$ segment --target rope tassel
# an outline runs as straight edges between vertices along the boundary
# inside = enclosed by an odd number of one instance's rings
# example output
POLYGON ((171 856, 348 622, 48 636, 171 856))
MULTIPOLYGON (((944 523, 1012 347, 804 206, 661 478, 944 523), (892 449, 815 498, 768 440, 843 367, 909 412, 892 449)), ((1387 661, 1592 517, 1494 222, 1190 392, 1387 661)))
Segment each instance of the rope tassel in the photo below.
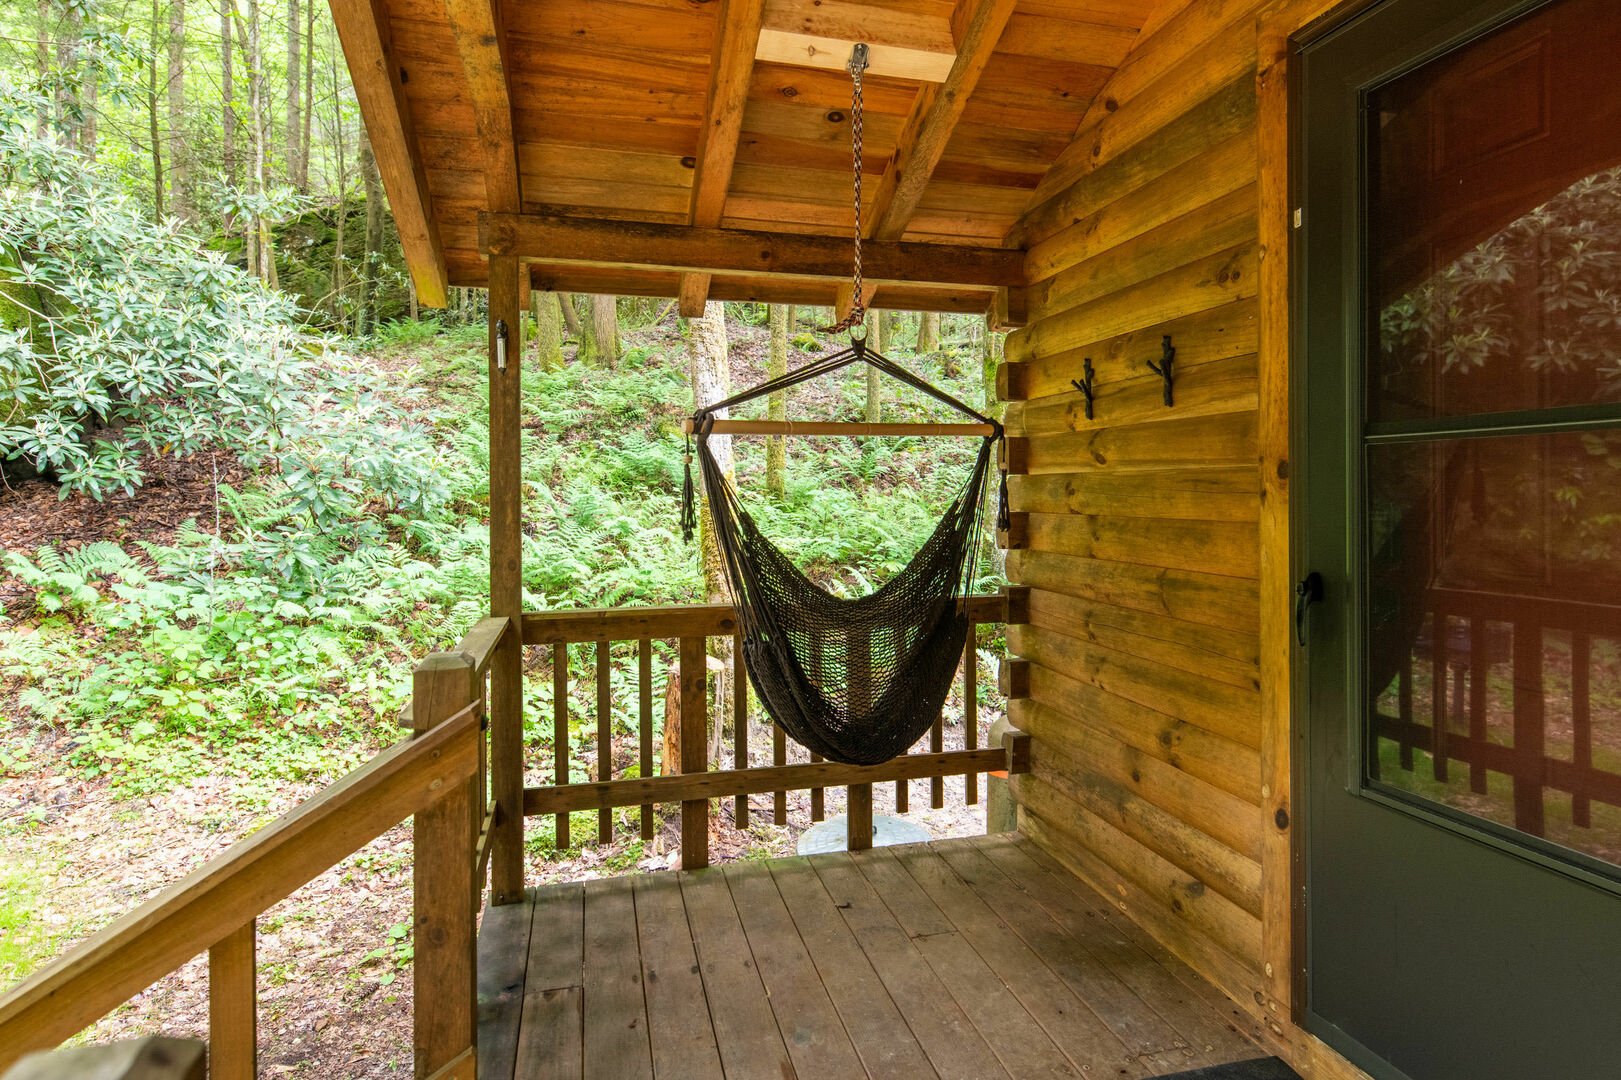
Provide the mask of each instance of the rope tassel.
POLYGON ((690 544, 693 540, 697 525, 696 496, 692 467, 693 457, 692 437, 688 436, 686 443, 682 503, 681 524, 684 542, 690 544))

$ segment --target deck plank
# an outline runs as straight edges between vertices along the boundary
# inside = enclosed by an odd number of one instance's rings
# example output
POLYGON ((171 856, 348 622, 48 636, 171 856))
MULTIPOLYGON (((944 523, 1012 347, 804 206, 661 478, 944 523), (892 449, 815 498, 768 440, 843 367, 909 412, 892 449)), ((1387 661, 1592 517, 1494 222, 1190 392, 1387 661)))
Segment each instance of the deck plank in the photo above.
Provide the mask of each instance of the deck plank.
MULTIPOLYGON (((1084 1075, 1078 1063, 1072 1062, 1004 980, 981 955, 966 932, 913 879, 890 848, 852 853, 851 859, 903 929, 1009 1073, 1015 1077, 1075 1078, 1084 1075)), ((1085 1014, 1084 1007, 1075 1001, 1071 1012, 1085 1014)), ((1124 1048, 1118 1048, 1114 1057, 1122 1056, 1124 1048)))
MULTIPOLYGON (((585 1075, 583 1059, 582 1006, 583 991, 579 985, 535 990, 523 998, 522 1022, 515 1049, 516 1075, 521 1080, 582 1080, 585 1075)), ((482 1077, 482 1058, 479 1071, 482 1077)))
POLYGON ((789 1055, 798 1074, 804 1077, 837 1076, 861 1076, 864 1071, 858 1055, 785 906, 768 869, 757 864, 727 866, 724 874, 789 1055))
POLYGON ((932 1078, 938 1076, 883 984, 806 858, 775 860, 768 864, 772 877, 868 1075, 875 1078, 905 1080, 932 1078))
POLYGON ((670 874, 646 874, 633 877, 637 936, 639 941, 654 1074, 702 1079, 723 1077, 721 1061, 679 881, 670 874))
POLYGON ((645 998, 637 938, 633 883, 625 877, 591 882, 585 889, 583 909, 585 933, 583 1003, 584 1075, 630 1080, 653 1077, 645 998))
POLYGON ((513 1080, 527 971, 527 952, 534 909, 534 896, 530 894, 520 903, 486 907, 480 924, 477 942, 477 1016, 478 1080, 513 1080))
POLYGON ((847 854, 821 856, 810 862, 916 1038, 942 1079, 1008 1076, 991 1049, 847 854))
MULTIPOLYGON (((936 855, 937 865, 964 885, 989 910, 1002 920, 1014 941, 1021 941, 1092 1011, 1131 1055, 1154 1054, 1187 1046, 1187 1041, 1108 967, 1103 964, 1087 943, 1050 917, 1049 911, 1020 889, 973 847, 948 847, 936 855)), ((933 867, 921 862, 916 869, 927 874, 933 867)))
POLYGON ((1214 1064, 1262 1055, 1259 1046, 1237 1028, 1221 1007, 1234 1008, 1221 994, 1145 934, 1114 916, 1106 900, 1026 838, 974 837, 971 845, 985 860, 1037 901, 1066 932, 1086 943, 1096 957, 1186 1040, 1200 1060, 1214 1064), (1194 984, 1210 989, 1211 998, 1197 993, 1194 984))
POLYGON ((679 874, 678 879, 682 891, 704 992, 708 1001, 713 1031, 725 1072, 728 1077, 790 1077, 795 1074, 722 870, 714 869, 679 874))
POLYGON ((544 990, 581 986, 583 977, 584 887, 580 882, 539 888, 531 891, 534 910, 528 945, 526 994, 544 990))

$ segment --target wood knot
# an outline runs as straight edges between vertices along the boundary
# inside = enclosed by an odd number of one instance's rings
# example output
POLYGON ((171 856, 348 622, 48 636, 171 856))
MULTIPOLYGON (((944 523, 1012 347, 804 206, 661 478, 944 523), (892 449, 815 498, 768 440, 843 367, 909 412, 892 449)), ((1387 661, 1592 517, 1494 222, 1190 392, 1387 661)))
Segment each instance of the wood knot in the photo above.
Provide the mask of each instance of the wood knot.
POLYGON ((1275 826, 1280 830, 1286 830, 1289 828, 1290 820, 1287 809, 1283 807, 1279 807, 1276 811, 1274 817, 1275 826))
POLYGON ((845 118, 845 114, 839 110, 831 110, 826 115, 826 120, 831 123, 837 124, 843 122, 845 118))

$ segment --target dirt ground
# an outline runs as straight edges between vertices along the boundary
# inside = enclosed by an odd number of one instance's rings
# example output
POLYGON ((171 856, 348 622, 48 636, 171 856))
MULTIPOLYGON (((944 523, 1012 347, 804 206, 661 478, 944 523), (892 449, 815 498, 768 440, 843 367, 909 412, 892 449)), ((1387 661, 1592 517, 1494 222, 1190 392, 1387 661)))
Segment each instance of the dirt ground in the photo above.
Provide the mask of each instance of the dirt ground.
MULTIPOLYGON (((324 1078, 392 1077, 410 1074, 411 972, 389 930, 411 923, 410 826, 402 824, 309 884, 260 918, 258 939, 261 1075, 324 1078)), ((217 775, 156 797, 121 801, 102 783, 44 768, 0 783, 0 884, 26 890, 33 923, 19 930, 0 926, 0 956, 6 955, 4 935, 20 933, 35 943, 48 939, 58 955, 315 792, 315 785, 287 785, 269 790, 217 775)), ((640 843, 636 816, 627 812, 617 823, 615 844, 599 847, 584 817, 576 819, 576 841, 593 841, 566 858, 531 846, 527 880, 534 884, 672 869, 680 857, 675 817, 666 815, 651 846, 640 843)), ((201 956, 145 991, 92 1028, 87 1037, 100 1042, 156 1032, 207 1037, 207 960, 201 956)), ((770 795, 753 798, 749 831, 735 829, 730 801, 717 805, 710 849, 714 862, 792 854, 797 835, 811 823, 808 792, 789 796, 789 826, 772 826, 770 795)), ((913 782, 910 820, 923 823, 935 837, 966 835, 984 830, 984 806, 964 806, 962 778, 946 780, 944 809, 930 810, 927 782, 913 782)), ((894 785, 875 790, 875 813, 892 811, 894 785)), ((842 810, 843 789, 827 789, 827 815, 842 810)), ((0 987, 17 981, 19 972, 0 963, 0 987)))

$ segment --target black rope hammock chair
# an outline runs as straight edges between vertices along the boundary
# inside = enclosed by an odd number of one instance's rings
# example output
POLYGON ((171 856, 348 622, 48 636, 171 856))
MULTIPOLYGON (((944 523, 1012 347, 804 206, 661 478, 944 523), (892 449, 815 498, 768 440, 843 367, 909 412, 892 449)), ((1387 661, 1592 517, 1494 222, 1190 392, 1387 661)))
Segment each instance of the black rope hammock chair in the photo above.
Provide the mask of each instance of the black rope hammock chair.
MULTIPOLYGON (((970 623, 965 605, 974 581, 985 489, 1002 426, 853 339, 851 347, 695 412, 693 424, 705 495, 741 625, 744 661, 751 683, 772 717, 798 742, 831 761, 875 765, 906 752, 938 718, 965 649, 970 623), (836 597, 807 578, 760 529, 717 464, 707 444, 716 413, 861 361, 990 427, 970 473, 933 532, 905 568, 868 596, 836 597)), ((689 452, 683 503, 683 530, 689 543, 698 523, 689 452)), ((1006 528, 1007 495, 1005 474, 1000 487, 999 524, 1006 528)))

